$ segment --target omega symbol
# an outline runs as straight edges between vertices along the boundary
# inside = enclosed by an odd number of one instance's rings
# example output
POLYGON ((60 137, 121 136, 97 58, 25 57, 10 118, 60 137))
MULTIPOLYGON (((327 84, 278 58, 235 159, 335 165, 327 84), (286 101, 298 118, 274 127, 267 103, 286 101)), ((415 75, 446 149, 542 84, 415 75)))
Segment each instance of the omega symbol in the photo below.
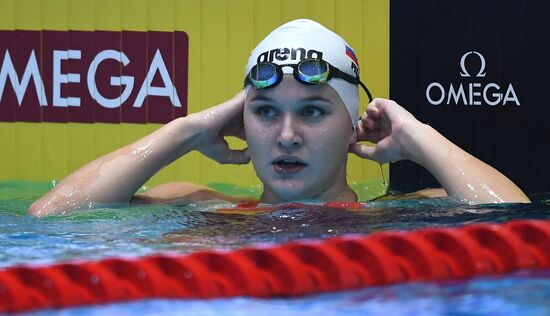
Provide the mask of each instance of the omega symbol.
POLYGON ((469 51, 462 56, 460 62, 460 66, 462 71, 460 73, 461 77, 472 77, 466 69, 465 63, 466 59, 469 55, 473 54, 477 55, 481 62, 479 71, 476 76, 477 77, 485 77, 486 73, 484 72, 486 63, 485 60, 484 56, 480 53, 476 51, 469 51))

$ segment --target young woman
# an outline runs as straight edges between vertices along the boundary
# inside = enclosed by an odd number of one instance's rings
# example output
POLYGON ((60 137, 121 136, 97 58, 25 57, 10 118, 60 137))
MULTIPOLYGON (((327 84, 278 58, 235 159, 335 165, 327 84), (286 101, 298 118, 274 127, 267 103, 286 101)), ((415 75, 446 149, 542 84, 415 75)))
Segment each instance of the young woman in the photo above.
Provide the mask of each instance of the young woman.
POLYGON ((135 195, 136 191, 159 170, 192 150, 196 150, 222 164, 245 164, 252 160, 255 171, 265 187, 260 202, 275 203, 302 200, 333 201, 357 201, 357 196, 349 186, 345 177, 348 152, 382 163, 408 159, 420 164, 432 173, 445 189, 431 192, 427 195, 447 195, 472 203, 530 202, 524 193, 513 183, 498 171, 459 148, 429 126, 421 123, 402 107, 391 100, 377 99, 371 101, 365 113, 359 116, 359 85, 370 96, 369 92, 359 79, 359 67, 353 50, 340 36, 312 20, 295 20, 281 26, 268 35, 252 52, 246 67, 245 89, 226 102, 198 113, 175 119, 144 138, 95 160, 70 175, 30 207, 29 213, 36 216, 63 213, 100 204, 127 203, 131 201, 150 202, 164 202, 177 199, 194 200, 223 199, 230 201, 235 199, 201 186, 189 183, 168 183, 154 188, 141 195, 135 195), (224 136, 237 136, 247 141, 249 147, 244 150, 231 150, 224 136), (373 142, 375 146, 367 146, 363 141, 373 142))

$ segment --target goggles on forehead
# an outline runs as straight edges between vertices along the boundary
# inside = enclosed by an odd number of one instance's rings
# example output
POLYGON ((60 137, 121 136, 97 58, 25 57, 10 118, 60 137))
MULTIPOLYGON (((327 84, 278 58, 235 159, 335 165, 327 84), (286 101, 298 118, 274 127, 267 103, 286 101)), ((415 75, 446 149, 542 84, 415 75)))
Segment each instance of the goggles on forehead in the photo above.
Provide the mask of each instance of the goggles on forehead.
POLYGON ((332 78, 340 78, 352 84, 361 86, 366 93, 369 99, 369 104, 372 100, 372 96, 368 89, 359 79, 348 74, 338 69, 322 59, 313 58, 303 60, 296 64, 287 64, 279 65, 274 63, 264 62, 257 63, 250 71, 244 80, 244 85, 250 84, 257 89, 265 89, 273 87, 280 83, 283 77, 282 67, 293 67, 293 77, 300 83, 310 85, 315 85, 324 84, 332 78))

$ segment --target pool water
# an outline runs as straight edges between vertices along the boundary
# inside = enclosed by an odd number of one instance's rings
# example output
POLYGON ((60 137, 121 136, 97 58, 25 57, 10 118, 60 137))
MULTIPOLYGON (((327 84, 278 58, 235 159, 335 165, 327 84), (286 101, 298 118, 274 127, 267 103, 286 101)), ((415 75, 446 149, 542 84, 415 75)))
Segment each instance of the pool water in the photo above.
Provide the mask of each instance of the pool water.
MULTIPOLYGON (((185 254, 201 249, 232 249, 252 244, 274 244, 303 239, 326 238, 346 234, 365 234, 386 230, 412 230, 427 227, 450 227, 482 222, 503 222, 515 219, 548 219, 550 215, 550 194, 532 196, 534 203, 529 205, 514 204, 469 206, 448 198, 424 200, 381 201, 365 203, 364 209, 351 210, 317 207, 302 209, 279 208, 275 211, 256 213, 219 213, 219 208, 233 208, 232 204, 216 201, 201 203, 178 203, 167 205, 130 206, 82 211, 63 216, 53 216, 42 219, 26 216, 26 208, 51 185, 44 183, 0 182, 0 267, 22 264, 47 264, 71 260, 86 260, 110 257, 136 257, 161 252, 185 254)), ((39 311, 34 314, 91 315, 125 314, 158 315, 180 314, 193 315, 312 315, 316 314, 331 315, 407 315, 550 315, 550 270, 520 271, 510 274, 455 281, 414 283, 372 287, 358 290, 301 297, 268 299, 242 298, 207 300, 152 300, 50 311, 39 311)))

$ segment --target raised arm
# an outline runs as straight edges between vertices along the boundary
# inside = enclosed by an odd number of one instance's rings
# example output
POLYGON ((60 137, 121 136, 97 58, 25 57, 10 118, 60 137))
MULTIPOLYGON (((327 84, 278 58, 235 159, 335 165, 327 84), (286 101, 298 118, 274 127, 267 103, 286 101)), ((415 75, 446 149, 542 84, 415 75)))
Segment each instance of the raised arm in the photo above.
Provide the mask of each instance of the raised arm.
POLYGON ((173 120, 152 133, 135 142, 99 158, 89 163, 68 176, 49 192, 32 204, 28 211, 30 215, 41 216, 52 214, 63 214, 68 211, 92 207, 99 204, 127 203, 139 188, 158 171, 175 160, 192 150, 198 150, 209 157, 221 163, 247 163, 249 159, 247 150, 230 150, 223 137, 228 135, 242 137, 242 113, 244 105, 244 94, 241 92, 231 99, 219 105, 195 114, 173 120))
POLYGON ((358 125, 357 131, 358 141, 369 141, 375 143, 375 147, 357 143, 350 146, 350 151, 362 157, 380 162, 394 162, 406 159, 416 162, 431 172, 449 195, 470 203, 496 203, 517 202, 526 203, 530 202, 524 193, 510 180, 500 172, 455 145, 430 126, 420 122, 410 113, 393 101, 384 99, 375 99, 367 108, 358 125))

